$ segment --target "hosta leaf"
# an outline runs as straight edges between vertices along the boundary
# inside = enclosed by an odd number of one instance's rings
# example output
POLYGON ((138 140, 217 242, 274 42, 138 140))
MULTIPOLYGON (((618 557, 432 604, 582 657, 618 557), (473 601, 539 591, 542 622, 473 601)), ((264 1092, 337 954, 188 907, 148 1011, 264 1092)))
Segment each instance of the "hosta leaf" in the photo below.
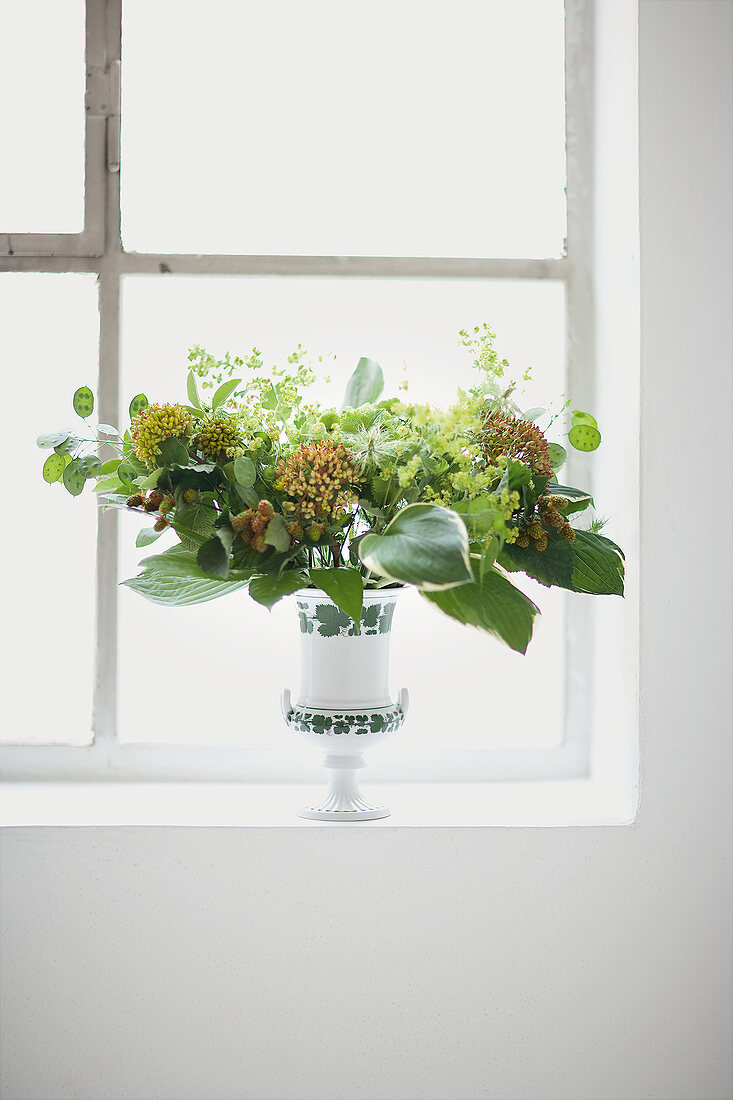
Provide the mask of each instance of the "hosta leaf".
POLYGON ((326 592, 332 601, 353 620, 358 634, 360 629, 363 601, 363 580, 361 575, 356 569, 340 568, 332 568, 326 569, 310 568, 310 577, 312 584, 326 592))
POLYGON ((501 566, 511 572, 522 571, 546 587, 557 586, 572 590, 573 556, 569 543, 561 539, 551 539, 545 551, 539 552, 532 547, 521 548, 513 544, 505 544, 500 551, 497 560, 501 566))
POLYGON ((496 569, 491 568, 479 579, 470 583, 438 592, 422 592, 424 597, 448 615, 465 624, 476 627, 497 637, 515 651, 525 653, 531 639, 534 620, 539 611, 535 604, 496 569))
POLYGON ((350 407, 355 409, 365 404, 376 402, 384 387, 384 377, 380 364, 374 360, 363 356, 359 361, 347 384, 342 408, 350 407))
POLYGON ((259 575, 251 578, 249 586, 250 596, 257 602, 270 609, 281 599, 306 586, 307 582, 306 578, 302 575, 293 571, 289 571, 280 576, 273 574, 259 575))
POLYGON ((462 520, 456 513, 440 506, 413 503, 399 512, 380 535, 367 534, 359 541, 358 552, 360 560, 373 572, 393 580, 416 585, 425 589, 438 589, 461 584, 473 579, 470 565, 468 532, 462 520))
POLYGON ((198 565, 194 554, 177 545, 159 555, 146 559, 141 563, 143 571, 138 577, 125 580, 122 584, 137 592, 152 602, 167 606, 187 606, 209 601, 247 586, 248 578, 240 573, 232 572, 227 580, 222 580, 206 575, 198 565))

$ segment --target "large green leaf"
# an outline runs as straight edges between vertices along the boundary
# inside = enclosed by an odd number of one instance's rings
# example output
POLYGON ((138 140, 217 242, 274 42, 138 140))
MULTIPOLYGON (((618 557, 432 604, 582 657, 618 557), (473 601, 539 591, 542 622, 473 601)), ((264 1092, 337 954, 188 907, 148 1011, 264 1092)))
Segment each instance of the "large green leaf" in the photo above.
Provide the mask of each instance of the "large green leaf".
POLYGON ((470 583, 438 592, 422 592, 423 596, 451 617, 489 633, 500 639, 516 652, 525 653, 531 639, 534 620, 539 611, 536 605, 495 568, 491 568, 479 579, 470 583))
POLYGON ((305 576, 290 570, 281 576, 269 574, 254 576, 250 582, 250 596, 257 602, 270 609, 282 598, 308 585, 305 576))
POLYGON ((179 497, 176 507, 173 525, 183 544, 189 550, 194 551, 213 534, 218 514, 211 504, 204 501, 197 501, 187 504, 179 497))
POLYGON ((436 590, 462 584, 472 580, 470 562, 468 533, 462 520, 455 512, 439 506, 426 504, 413 504, 406 507, 389 523, 382 534, 367 534, 360 540, 358 548, 359 558, 372 572, 396 581, 413 584, 423 589, 436 590))
POLYGON ((623 556, 619 548, 610 540, 601 535, 586 531, 576 531, 576 540, 571 546, 574 560, 572 579, 573 588, 577 591, 593 594, 605 594, 624 595, 624 567, 623 556))
POLYGON ((137 592, 150 601, 164 606, 187 606, 209 601, 245 587, 249 578, 241 572, 232 571, 228 580, 215 579, 203 572, 197 564, 195 555, 179 544, 159 555, 142 560, 143 571, 139 576, 122 582, 126 586, 137 592))
POLYGON ((226 400, 241 382, 241 378, 236 378, 229 380, 218 387, 213 396, 212 401, 212 411, 216 411, 226 400))
POLYGON ((363 580, 361 575, 357 570, 348 568, 331 568, 327 569, 311 568, 310 573, 311 582, 317 587, 326 592, 332 601, 354 621, 357 634, 360 633, 361 618, 363 602, 363 580))
POLYGON ((384 385, 384 377, 380 364, 374 360, 366 357, 361 357, 347 384, 344 400, 342 407, 358 408, 365 404, 375 402, 382 392, 384 385))
POLYGON ((570 544, 559 538, 555 539, 551 538, 546 549, 540 553, 531 546, 524 548, 519 547, 515 544, 504 544, 498 555, 499 565, 511 572, 520 570, 547 587, 557 586, 572 590, 573 556, 570 544))

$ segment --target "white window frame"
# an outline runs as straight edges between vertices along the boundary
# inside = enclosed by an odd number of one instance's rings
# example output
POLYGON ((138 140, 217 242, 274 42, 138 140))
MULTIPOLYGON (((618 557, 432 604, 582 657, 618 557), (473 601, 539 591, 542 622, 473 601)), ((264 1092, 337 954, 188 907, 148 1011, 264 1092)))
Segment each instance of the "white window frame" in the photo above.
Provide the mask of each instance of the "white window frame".
MULTIPOLYGON (((100 339, 98 405, 100 421, 117 423, 120 411, 120 293, 122 277, 129 274, 261 275, 354 277, 547 280, 564 284, 566 301, 567 388, 580 408, 595 406, 593 127, 594 123, 594 0, 565 0, 565 83, 566 93, 567 235, 563 257, 542 259, 200 255, 136 253, 123 251, 120 227, 120 73, 122 0, 86 0, 85 221, 81 234, 0 234, 0 271, 97 273, 99 289, 100 339)), ((0 775, 8 780, 267 781, 290 782, 313 778, 285 770, 280 757, 242 747, 121 744, 117 737, 117 641, 118 525, 116 511, 99 512, 96 566, 95 659, 92 743, 86 746, 0 745, 0 775)), ((435 753, 421 758, 420 764, 408 769, 374 763, 374 777, 387 781, 566 780, 590 776, 592 751, 592 688, 578 691, 578 683, 591 684, 593 663, 593 610, 589 601, 569 606, 565 664, 574 686, 566 688, 566 725, 563 745, 549 749, 435 753)), ((568 477, 578 476, 592 489, 591 473, 579 456, 570 458, 568 477)))

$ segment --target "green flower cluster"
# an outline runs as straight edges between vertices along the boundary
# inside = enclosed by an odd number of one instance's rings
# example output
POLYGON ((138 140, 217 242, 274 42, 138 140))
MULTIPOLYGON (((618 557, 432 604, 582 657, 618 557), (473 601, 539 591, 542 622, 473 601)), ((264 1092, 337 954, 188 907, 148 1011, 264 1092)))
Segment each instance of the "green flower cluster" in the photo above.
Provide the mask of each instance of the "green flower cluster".
POLYGON ((169 438, 177 438, 189 436, 194 427, 194 419, 190 412, 183 406, 176 404, 154 404, 146 406, 140 414, 131 418, 130 435, 136 457, 150 468, 156 467, 156 459, 161 454, 160 444, 169 438))

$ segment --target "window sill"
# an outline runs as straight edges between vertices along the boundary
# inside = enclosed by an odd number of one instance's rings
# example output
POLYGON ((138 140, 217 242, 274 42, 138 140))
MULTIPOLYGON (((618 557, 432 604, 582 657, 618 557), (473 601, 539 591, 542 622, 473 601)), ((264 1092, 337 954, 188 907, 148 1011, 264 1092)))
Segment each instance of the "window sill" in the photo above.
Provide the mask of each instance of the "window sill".
POLYGON ((635 820, 637 792, 603 787, 591 778, 547 783, 371 784, 364 788, 371 800, 391 806, 391 817, 369 822, 314 822, 297 817, 297 810, 313 798, 321 798, 325 789, 300 784, 100 783, 0 783, 0 827, 32 826, 51 827, 88 826, 235 827, 382 828, 409 827, 547 827, 627 825, 635 820))

